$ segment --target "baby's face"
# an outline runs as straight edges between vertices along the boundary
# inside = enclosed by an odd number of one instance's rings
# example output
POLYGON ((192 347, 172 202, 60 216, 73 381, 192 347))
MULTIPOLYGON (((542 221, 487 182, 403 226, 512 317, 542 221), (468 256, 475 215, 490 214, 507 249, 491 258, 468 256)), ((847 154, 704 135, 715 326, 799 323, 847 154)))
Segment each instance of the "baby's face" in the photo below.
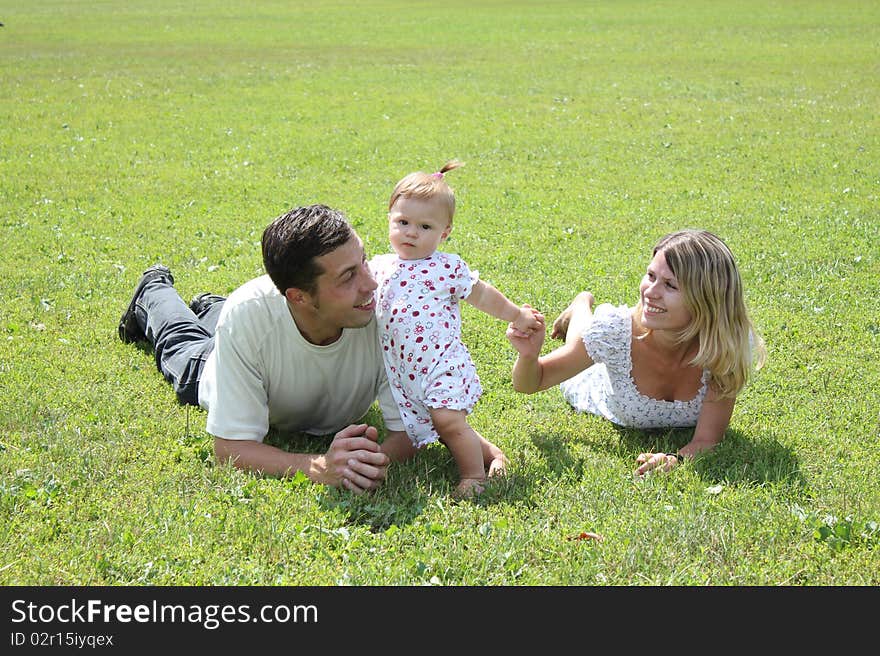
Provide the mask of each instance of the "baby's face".
POLYGON ((389 238, 393 249, 402 259, 409 260, 420 259, 431 255, 448 236, 452 227, 444 206, 440 201, 433 199, 401 198, 395 202, 389 213, 389 238))

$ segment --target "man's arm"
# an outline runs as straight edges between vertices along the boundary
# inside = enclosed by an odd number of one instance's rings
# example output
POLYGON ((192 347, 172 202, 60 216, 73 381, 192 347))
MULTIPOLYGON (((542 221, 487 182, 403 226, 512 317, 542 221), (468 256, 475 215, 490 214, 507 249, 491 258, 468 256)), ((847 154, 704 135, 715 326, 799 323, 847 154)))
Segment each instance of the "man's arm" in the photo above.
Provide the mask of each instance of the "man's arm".
POLYGON ((231 461, 234 466, 241 469, 276 476, 292 476, 300 470, 313 482, 337 487, 341 486, 358 493, 378 487, 385 478, 385 472, 389 459, 381 450, 377 442, 378 433, 375 428, 364 424, 348 426, 336 434, 327 452, 322 454, 290 453, 264 443, 251 440, 232 440, 214 436, 215 459, 220 463, 231 461))

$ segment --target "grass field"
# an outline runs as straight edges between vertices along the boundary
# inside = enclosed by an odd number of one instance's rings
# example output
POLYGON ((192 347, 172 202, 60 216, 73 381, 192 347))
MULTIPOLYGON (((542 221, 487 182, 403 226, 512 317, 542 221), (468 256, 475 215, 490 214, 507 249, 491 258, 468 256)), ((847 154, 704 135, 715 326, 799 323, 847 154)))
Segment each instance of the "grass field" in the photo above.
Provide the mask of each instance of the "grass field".
MULTIPOLYGON (((880 585, 880 490, 876 466, 880 444, 880 237, 880 120, 880 3, 855 1, 459 2, 258 2, 249 7, 225 0, 0 1, 0 484, 0 584, 55 585, 385 585, 880 585), (486 389, 471 423, 511 457, 511 471, 474 503, 453 500, 456 471, 447 451, 439 446, 390 471, 387 485, 363 498, 294 480, 265 479, 214 465, 203 412, 179 407, 147 350, 119 343, 116 325, 142 270, 157 261, 169 265, 185 298, 206 290, 224 294, 261 272, 259 237, 266 224, 291 206, 320 202, 345 210, 372 254, 386 251, 385 205, 395 181, 412 170, 434 170, 452 156, 467 164, 448 176, 459 197, 455 232, 448 246, 516 302, 534 304, 552 320, 580 289, 591 289, 599 302, 632 303, 655 240, 675 228, 702 227, 720 234, 737 256, 754 320, 769 346, 769 362, 740 397, 726 438, 716 452, 664 475, 633 480, 634 457, 645 448, 671 450, 689 441, 688 430, 660 434, 618 429, 596 417, 573 414, 555 389, 528 398, 511 390, 512 356, 502 323, 466 307, 465 335, 486 389), (600 533, 602 542, 569 539, 583 532, 600 533)), ((330 441, 272 436, 288 448, 323 451, 330 441)))

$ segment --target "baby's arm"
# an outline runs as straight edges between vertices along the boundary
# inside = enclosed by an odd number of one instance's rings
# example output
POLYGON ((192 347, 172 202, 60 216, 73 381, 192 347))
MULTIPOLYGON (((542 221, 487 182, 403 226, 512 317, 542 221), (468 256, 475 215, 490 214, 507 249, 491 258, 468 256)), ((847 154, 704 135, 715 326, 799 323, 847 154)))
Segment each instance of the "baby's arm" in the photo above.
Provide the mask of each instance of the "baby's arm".
POLYGON ((517 330, 526 335, 539 330, 544 332, 544 317, 540 312, 528 306, 518 307, 496 288, 482 280, 478 280, 474 285, 470 294, 465 300, 474 307, 494 317, 511 323, 517 330))

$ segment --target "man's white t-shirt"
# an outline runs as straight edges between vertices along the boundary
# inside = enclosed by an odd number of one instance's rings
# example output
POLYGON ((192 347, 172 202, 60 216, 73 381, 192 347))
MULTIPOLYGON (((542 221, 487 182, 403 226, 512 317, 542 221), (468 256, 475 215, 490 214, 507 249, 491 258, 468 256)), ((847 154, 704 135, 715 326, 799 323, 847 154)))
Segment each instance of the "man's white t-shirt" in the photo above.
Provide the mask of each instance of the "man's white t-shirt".
POLYGON ((404 428, 386 378, 375 318, 364 328, 344 329, 341 338, 327 346, 312 345, 301 335, 289 312, 285 297, 277 290, 267 274, 248 282, 233 292, 225 302, 218 320, 214 348, 206 361, 199 387, 199 402, 208 412, 206 431, 215 436, 228 439, 263 441, 270 425, 284 431, 296 431, 319 435, 332 434, 362 418, 378 397, 387 430, 400 431, 404 428))

